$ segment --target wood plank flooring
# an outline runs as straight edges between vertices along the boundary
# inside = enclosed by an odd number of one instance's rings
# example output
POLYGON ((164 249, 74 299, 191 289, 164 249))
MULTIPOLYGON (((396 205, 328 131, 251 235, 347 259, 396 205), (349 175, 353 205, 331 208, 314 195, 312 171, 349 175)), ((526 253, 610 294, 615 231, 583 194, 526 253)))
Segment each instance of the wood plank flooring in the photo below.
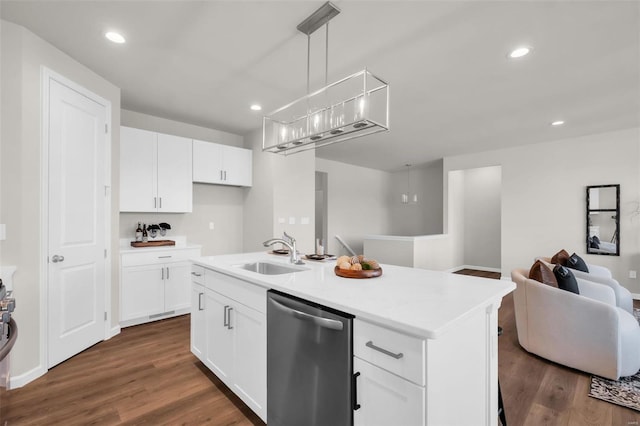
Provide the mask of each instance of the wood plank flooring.
MULTIPOLYGON (((148 425, 265 425, 236 396, 189 352, 189 315, 124 329, 122 333, 108 341, 102 342, 50 370, 46 375, 23 387, 4 393, 0 402, 0 425, 148 425)), ((640 413, 588 397, 590 378, 588 374, 554 364, 524 351, 517 342, 512 295, 507 295, 499 311, 499 323, 504 333, 499 339, 499 374, 508 424, 512 426, 531 425, 596 426, 624 426, 640 424, 640 413)))
POLYGON ((55 367, 42 377, 21 388, 5 392, 0 403, 0 424, 5 425, 230 425, 239 426, 265 424, 248 408, 190 352, 189 323, 190 319, 187 315, 170 319, 123 329, 118 336, 96 345, 55 367))
MULTIPOLYGON (((590 374, 585 373, 555 364, 525 351, 518 343, 512 294, 508 294, 503 300, 499 313, 499 324, 504 330, 499 339, 499 377, 508 425, 525 426, 553 425, 572 426, 623 426, 640 424, 640 412, 588 397, 590 385, 590 374)), ((500 279, 500 273, 492 273, 470 270, 462 270, 455 273, 500 279)))

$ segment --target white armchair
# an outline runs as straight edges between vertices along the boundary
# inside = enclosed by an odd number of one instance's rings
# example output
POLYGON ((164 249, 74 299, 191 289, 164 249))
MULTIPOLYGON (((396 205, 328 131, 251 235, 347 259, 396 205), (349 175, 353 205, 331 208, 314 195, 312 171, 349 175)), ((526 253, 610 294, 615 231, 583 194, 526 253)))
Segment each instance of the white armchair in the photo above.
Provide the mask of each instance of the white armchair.
POLYGON ((640 369, 640 327, 633 315, 616 306, 616 297, 612 288, 577 278, 580 294, 573 293, 538 282, 528 278, 528 270, 516 269, 511 272, 512 279, 517 285, 514 295, 514 302, 518 339, 521 346, 526 350, 556 363, 611 379, 617 380, 619 377, 633 375, 640 369))
MULTIPOLYGON (((575 277, 606 285, 614 290, 616 301, 616 306, 621 308, 630 313, 633 313, 633 298, 630 291, 621 285, 612 276, 611 272, 608 268, 601 266, 587 263, 588 273, 582 271, 571 269, 575 277)), ((550 264, 551 258, 541 257, 539 259, 550 264)))

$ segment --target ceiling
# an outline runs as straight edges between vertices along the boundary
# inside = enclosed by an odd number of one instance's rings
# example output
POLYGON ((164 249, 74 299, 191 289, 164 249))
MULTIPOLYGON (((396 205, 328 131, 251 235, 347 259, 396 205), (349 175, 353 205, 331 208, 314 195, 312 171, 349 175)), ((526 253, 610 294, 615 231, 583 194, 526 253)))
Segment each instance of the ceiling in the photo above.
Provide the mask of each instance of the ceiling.
MULTIPOLYGON (((316 156, 387 171, 402 170, 404 163, 422 164, 447 156, 554 140, 640 126, 640 2, 633 1, 371 1, 346 0, 333 2, 342 12, 330 22, 328 80, 332 82, 366 67, 390 83, 390 131, 318 149, 316 156), (506 59, 509 51, 521 44, 533 47, 531 55, 515 60, 506 59), (550 121, 565 120, 564 126, 552 127, 550 121)), ((295 27, 325 2, 319 1, 113 1, 1 0, 1 18, 22 25, 121 88, 124 109, 241 134, 260 128, 262 113, 268 113, 306 94, 307 38, 295 27), (127 44, 110 44, 102 35, 113 28, 126 36, 127 44), (263 112, 250 111, 249 105, 257 102, 263 106, 263 112)), ((323 86, 325 75, 325 34, 323 28, 311 36, 311 91, 323 86)))

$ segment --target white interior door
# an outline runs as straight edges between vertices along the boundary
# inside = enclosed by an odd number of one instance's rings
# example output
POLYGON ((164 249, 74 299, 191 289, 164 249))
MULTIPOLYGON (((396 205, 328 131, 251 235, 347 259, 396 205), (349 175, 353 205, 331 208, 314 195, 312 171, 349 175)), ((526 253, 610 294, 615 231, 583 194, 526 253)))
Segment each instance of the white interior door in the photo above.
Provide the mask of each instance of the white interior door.
POLYGON ((49 79, 49 130, 48 249, 48 369, 105 338, 105 200, 107 133, 107 107, 54 79, 49 79))

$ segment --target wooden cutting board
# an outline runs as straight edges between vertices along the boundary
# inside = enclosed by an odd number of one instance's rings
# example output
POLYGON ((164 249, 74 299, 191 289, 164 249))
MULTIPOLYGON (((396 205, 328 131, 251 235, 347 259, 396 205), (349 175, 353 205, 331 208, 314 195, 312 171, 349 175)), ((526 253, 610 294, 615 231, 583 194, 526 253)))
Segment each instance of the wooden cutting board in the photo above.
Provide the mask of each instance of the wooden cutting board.
POLYGON ((131 241, 131 246, 136 247, 145 247, 166 246, 173 246, 175 245, 175 241, 171 240, 154 240, 156 241, 140 242, 131 241))

